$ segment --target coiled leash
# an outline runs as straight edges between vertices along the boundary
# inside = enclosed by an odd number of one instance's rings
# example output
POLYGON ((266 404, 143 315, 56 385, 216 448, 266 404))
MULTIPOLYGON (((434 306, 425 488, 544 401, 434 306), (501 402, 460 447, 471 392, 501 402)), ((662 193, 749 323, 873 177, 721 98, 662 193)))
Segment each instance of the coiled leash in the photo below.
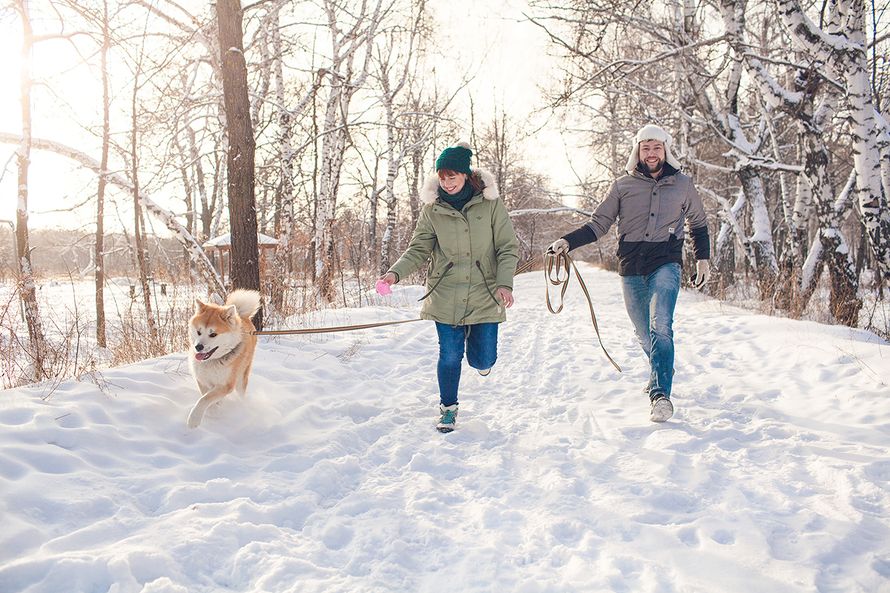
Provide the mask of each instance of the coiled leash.
POLYGON ((591 298, 584 282, 574 262, 565 251, 557 254, 548 249, 544 255, 544 273, 546 281, 546 304, 549 311, 554 314, 560 313, 564 305, 564 298, 571 275, 571 270, 574 270, 575 275, 587 300, 593 327, 601 347, 606 357, 619 372, 623 371, 609 354, 604 345, 600 335, 591 298), (559 306, 555 311, 551 303, 549 285, 560 286, 559 306), (563 278, 563 269, 565 273, 563 278))

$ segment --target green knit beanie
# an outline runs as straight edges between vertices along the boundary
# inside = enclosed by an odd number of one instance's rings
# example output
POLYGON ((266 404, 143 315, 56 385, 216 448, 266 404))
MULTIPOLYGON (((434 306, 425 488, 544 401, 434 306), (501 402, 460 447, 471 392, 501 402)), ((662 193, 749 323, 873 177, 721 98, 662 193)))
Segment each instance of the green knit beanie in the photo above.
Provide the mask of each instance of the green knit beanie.
POLYGON ((460 142, 455 146, 444 149, 436 161, 436 170, 446 169, 470 175, 471 171, 470 165, 472 154, 469 144, 465 142, 460 142))

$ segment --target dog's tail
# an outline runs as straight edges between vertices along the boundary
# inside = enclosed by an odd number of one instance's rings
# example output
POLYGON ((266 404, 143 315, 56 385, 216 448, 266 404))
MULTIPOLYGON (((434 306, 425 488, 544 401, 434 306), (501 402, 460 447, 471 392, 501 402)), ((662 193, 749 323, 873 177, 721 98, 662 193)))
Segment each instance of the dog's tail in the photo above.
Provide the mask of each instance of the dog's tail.
POLYGON ((237 289, 230 293, 226 300, 226 304, 235 306, 239 316, 251 318, 259 309, 261 305, 261 297, 259 292, 253 290, 237 289))

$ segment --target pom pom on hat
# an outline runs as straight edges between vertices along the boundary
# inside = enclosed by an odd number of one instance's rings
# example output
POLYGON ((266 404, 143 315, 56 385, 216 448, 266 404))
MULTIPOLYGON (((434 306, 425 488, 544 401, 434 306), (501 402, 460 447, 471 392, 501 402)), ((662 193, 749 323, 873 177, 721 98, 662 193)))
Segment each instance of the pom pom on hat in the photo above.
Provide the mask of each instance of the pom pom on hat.
POLYGON ((669 133, 659 126, 652 124, 647 124, 640 129, 636 134, 633 141, 633 145, 625 169, 630 174, 635 170, 639 161, 639 144, 647 140, 656 140, 664 143, 665 155, 665 162, 678 170, 682 167, 672 153, 672 138, 669 133))
POLYGON ((460 141, 455 146, 444 149, 436 161, 436 170, 446 169, 470 175, 471 171, 470 164, 473 153, 468 142, 460 141))

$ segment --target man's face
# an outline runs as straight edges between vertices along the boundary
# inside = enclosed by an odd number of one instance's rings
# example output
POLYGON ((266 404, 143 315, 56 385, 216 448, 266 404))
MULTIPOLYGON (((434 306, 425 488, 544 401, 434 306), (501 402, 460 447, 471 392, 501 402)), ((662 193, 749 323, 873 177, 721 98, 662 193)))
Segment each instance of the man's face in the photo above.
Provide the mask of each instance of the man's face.
POLYGON ((639 144, 639 158, 646 166, 651 174, 656 174, 661 172, 665 161, 665 151, 663 142, 656 140, 645 140, 639 144))

